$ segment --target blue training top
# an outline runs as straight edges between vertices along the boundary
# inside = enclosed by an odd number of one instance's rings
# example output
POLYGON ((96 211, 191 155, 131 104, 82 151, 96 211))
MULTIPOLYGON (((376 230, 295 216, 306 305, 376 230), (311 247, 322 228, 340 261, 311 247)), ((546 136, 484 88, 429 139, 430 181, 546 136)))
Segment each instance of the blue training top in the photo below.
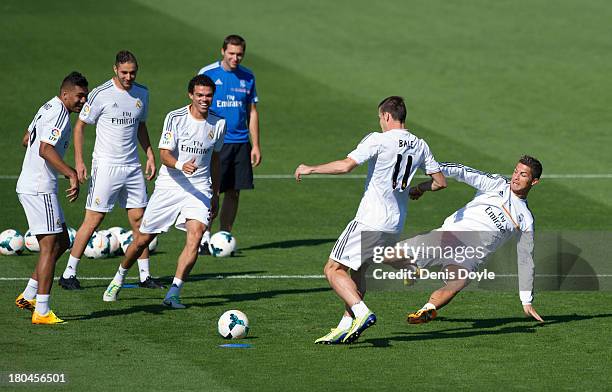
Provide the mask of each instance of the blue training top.
POLYGON ((240 65, 235 71, 226 71, 222 66, 220 60, 201 69, 197 74, 203 74, 211 78, 215 84, 216 88, 211 109, 216 115, 220 116, 226 120, 227 128, 224 139, 224 143, 245 143, 249 141, 248 118, 251 103, 258 103, 258 99, 255 86, 255 76, 249 69, 240 65))

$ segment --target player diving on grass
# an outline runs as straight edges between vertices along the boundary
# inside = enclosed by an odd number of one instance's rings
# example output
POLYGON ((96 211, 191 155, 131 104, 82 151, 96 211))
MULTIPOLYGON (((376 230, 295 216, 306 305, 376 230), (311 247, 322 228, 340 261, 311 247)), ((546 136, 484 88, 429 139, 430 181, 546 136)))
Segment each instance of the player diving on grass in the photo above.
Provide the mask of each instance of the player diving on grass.
MULTIPOLYGON (((519 295, 525 314, 541 322, 543 321, 532 305, 534 277, 535 272, 533 259, 534 239, 534 218, 527 205, 527 196, 534 185, 538 184, 542 171, 542 164, 535 158, 526 155, 520 158, 510 179, 500 175, 483 172, 455 163, 441 163, 440 167, 443 175, 472 186, 477 190, 475 197, 468 203, 445 220, 442 227, 429 233, 417 236, 399 243, 397 249, 406 249, 408 254, 387 258, 385 262, 397 268, 422 268, 440 264, 447 277, 445 286, 433 292, 428 301, 421 309, 408 315, 408 322, 412 324, 426 323, 434 319, 438 310, 450 302, 469 282, 466 271, 476 271, 488 256, 515 235, 518 239, 517 244, 519 291, 519 295), (429 245, 433 249, 443 249, 450 248, 464 251, 468 247, 475 249, 469 257, 462 256, 458 262, 456 255, 447 258, 441 257, 441 252, 424 251, 429 245)), ((421 185, 410 189, 410 195, 413 200, 419 199, 427 189, 421 185)))
POLYGON ((421 190, 436 191, 446 188, 446 181, 426 142, 414 135, 405 128, 406 109, 402 97, 392 96, 383 100, 378 107, 379 122, 382 132, 373 132, 364 137, 355 150, 348 154, 347 158, 315 166, 299 165, 295 172, 296 181, 300 181, 302 176, 313 174, 343 174, 349 172, 359 165, 368 162, 368 173, 365 185, 365 190, 355 218, 348 224, 333 248, 324 269, 325 275, 330 285, 345 304, 345 312, 338 325, 331 332, 316 340, 316 344, 330 344, 351 343, 358 339, 363 331, 376 323, 376 316, 366 305, 363 300, 366 292, 365 273, 371 260, 367 253, 362 254, 362 241, 367 237, 367 241, 375 245, 386 241, 385 237, 397 235, 401 232, 406 218, 409 193, 409 185, 417 169, 422 168, 432 179, 418 186, 421 190))
POLYGON ((128 270, 156 236, 167 231, 174 223, 176 228, 187 232, 185 246, 177 261, 177 267, 174 279, 163 301, 163 305, 177 309, 186 307, 180 302, 180 290, 196 262, 202 237, 210 221, 217 214, 220 185, 220 167, 219 152, 222 148, 226 126, 225 120, 209 112, 215 89, 215 84, 208 76, 200 75, 191 79, 188 85, 188 94, 191 101, 189 105, 170 112, 165 119, 159 145, 160 157, 163 164, 155 184, 155 188, 144 214, 140 228, 140 233, 129 246, 116 274, 103 295, 103 300, 109 302, 116 300, 128 270))
POLYGON ((88 83, 85 77, 77 72, 72 72, 62 82, 59 95, 52 98, 40 108, 24 135, 23 142, 27 148, 16 189, 20 201, 24 209, 31 234, 36 235, 40 248, 40 252, 36 269, 29 280, 25 289, 17 298, 15 302, 19 308, 32 310, 32 324, 58 324, 63 322, 50 308, 50 295, 56 263, 58 259, 68 248, 70 243, 62 209, 58 197, 57 172, 69 179, 69 186, 65 193, 70 203, 74 202, 79 196, 79 184, 76 170, 66 164, 63 158, 70 141, 71 134, 70 113, 78 113, 86 102, 88 91, 88 83))

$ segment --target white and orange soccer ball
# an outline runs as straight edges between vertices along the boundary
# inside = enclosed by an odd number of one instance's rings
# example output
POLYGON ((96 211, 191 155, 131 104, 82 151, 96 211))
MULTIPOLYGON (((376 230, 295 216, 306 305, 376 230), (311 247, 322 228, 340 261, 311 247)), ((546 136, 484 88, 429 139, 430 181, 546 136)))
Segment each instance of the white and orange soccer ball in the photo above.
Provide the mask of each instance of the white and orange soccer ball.
POLYGON ((88 242, 84 253, 86 257, 96 259, 104 258, 109 256, 110 254, 111 247, 109 239, 104 233, 100 234, 98 232, 94 232, 94 233, 88 242))
POLYGON ((115 255, 120 248, 121 248, 119 239, 112 231, 108 230, 100 230, 97 234, 106 236, 109 240, 110 246, 110 255, 115 255))
POLYGON ((29 230, 25 233, 24 240, 24 244, 25 248, 31 252, 39 252, 40 250, 39 244, 37 239, 35 235, 32 234, 30 230, 29 230))

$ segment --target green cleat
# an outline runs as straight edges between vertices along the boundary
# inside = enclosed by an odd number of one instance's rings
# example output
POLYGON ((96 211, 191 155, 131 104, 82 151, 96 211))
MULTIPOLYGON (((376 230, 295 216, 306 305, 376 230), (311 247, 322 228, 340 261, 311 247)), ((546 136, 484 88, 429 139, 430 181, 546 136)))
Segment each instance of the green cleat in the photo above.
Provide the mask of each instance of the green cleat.
POLYGON ((349 330, 347 329, 333 328, 329 333, 319 339, 315 340, 315 344, 325 344, 329 345, 334 344, 341 344, 344 338, 349 330))
POLYGON ((364 331, 368 328, 376 323, 377 319, 374 313, 370 311, 364 316, 359 318, 355 318, 347 334, 342 341, 342 343, 348 344, 352 343, 357 340, 364 331))
POLYGON ((115 281, 111 281, 111 282, 105 291, 103 295, 103 301, 106 302, 113 302, 117 300, 117 296, 119 292, 121 289, 121 285, 116 283, 115 281))

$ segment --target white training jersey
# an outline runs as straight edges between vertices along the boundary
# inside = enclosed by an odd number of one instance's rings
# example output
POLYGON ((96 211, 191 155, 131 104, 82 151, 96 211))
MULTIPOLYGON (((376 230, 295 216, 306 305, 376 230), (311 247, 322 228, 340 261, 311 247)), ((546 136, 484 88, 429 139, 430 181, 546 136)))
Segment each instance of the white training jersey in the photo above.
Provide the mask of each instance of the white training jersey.
POLYGON ((406 217, 410 183, 417 169, 421 168, 429 175, 440 171, 439 166, 432 154, 426 142, 404 129, 394 129, 384 132, 373 132, 366 136, 348 156, 360 165, 369 160, 368 173, 365 185, 365 190, 355 220, 375 230, 396 233, 402 230, 406 217))
POLYGON ((21 171, 16 188, 17 193, 35 195, 41 193, 57 193, 57 172, 46 160, 39 155, 40 143, 47 143, 53 146, 58 154, 63 158, 69 144, 72 130, 70 125, 69 112, 60 99, 56 96, 43 105, 38 111, 28 128, 30 136, 21 171))
POLYGON ((148 110, 149 100, 147 88, 135 82, 129 91, 118 88, 112 79, 95 88, 89 93, 87 102, 83 107, 78 118, 88 124, 96 124, 96 137, 93 155, 93 160, 99 163, 114 165, 139 165, 138 146, 138 140, 137 136, 139 124, 146 121, 148 110))
POLYGON ((483 172, 455 163, 441 163, 440 167, 443 174, 476 188, 477 192, 474 198, 467 204, 446 219, 440 230, 447 231, 468 231, 479 232, 481 241, 479 245, 484 247, 485 257, 500 247, 509 239, 514 236, 518 236, 517 251, 518 256, 519 282, 521 299, 524 304, 531 303, 533 296, 534 263, 533 259, 534 239, 534 218, 528 207, 527 200, 518 197, 510 190, 510 180, 500 175, 483 172))
POLYGON ((189 105, 170 112, 166 116, 160 141, 159 148, 169 150, 178 161, 183 163, 195 158, 195 164, 198 168, 193 174, 189 175, 179 170, 162 165, 155 185, 155 189, 181 189, 190 192, 212 191, 211 181, 210 164, 213 150, 218 152, 222 149, 226 125, 225 120, 209 112, 207 118, 203 120, 196 119, 190 114, 189 105))

